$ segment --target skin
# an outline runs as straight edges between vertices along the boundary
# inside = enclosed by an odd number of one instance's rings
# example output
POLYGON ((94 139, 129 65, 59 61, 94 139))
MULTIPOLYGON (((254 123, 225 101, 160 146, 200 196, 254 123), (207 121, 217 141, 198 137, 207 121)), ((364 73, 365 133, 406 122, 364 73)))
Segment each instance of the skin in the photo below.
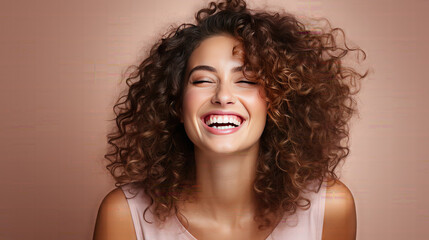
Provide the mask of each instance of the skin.
MULTIPOLYGON (((243 64, 240 54, 234 54, 236 49, 239 53, 240 45, 235 38, 224 35, 210 37, 204 41, 194 51, 189 58, 187 70, 187 83, 184 93, 182 120, 187 134, 195 146, 195 157, 197 173, 197 189, 193 202, 179 205, 181 211, 189 221, 189 229, 194 233, 196 238, 209 239, 208 231, 215 229, 225 239, 231 235, 235 239, 249 239, 250 236, 243 238, 243 229, 252 229, 255 204, 252 190, 256 169, 256 165, 259 148, 259 140, 265 126, 267 111, 267 104, 264 93, 259 85, 244 78, 243 73, 239 69, 243 64), (238 131, 227 135, 219 135, 211 133, 205 129, 200 118, 203 114, 215 110, 231 111, 239 114, 246 119, 238 131)), ((217 235, 217 240, 221 236, 217 235)))
MULTIPOLYGON (((223 239, 232 239, 263 240, 272 232, 277 224, 265 230, 258 230, 257 225, 253 220, 256 205, 252 193, 252 185, 256 170, 257 155, 259 148, 259 140, 265 126, 267 107, 264 92, 258 85, 242 82, 244 80, 242 72, 236 69, 243 64, 239 54, 233 54, 240 46, 238 41, 227 35, 217 35, 204 40, 192 54, 188 62, 186 80, 187 82, 184 93, 182 119, 187 134, 195 146, 195 155, 197 174, 197 190, 190 201, 177 203, 179 211, 186 217, 187 221, 179 213, 178 217, 181 222, 193 236, 200 240, 223 239), (247 120, 239 131, 226 135, 216 135, 209 132, 203 127, 200 116, 212 110, 226 110, 238 113, 247 120), (202 68, 197 66, 209 66, 202 68)), ((348 188, 341 181, 331 182, 326 194, 324 222, 322 240, 354 240, 356 236, 356 214, 353 196, 348 188)), ((106 240, 125 239, 136 239, 131 215, 124 194, 118 187, 107 195, 100 206, 94 233, 94 239, 106 240)), ((281 219, 271 218, 276 224, 281 219)))

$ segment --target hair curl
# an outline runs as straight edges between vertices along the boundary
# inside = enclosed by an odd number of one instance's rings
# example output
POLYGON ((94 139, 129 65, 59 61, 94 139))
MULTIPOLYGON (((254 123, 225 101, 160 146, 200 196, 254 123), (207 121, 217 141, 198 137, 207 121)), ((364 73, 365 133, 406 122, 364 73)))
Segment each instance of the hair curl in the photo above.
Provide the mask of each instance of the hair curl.
POLYGON ((359 48, 350 48, 344 43, 343 47, 337 46, 336 33, 344 33, 341 28, 330 28, 326 30, 312 31, 290 14, 251 10, 243 0, 228 0, 217 3, 212 2, 196 14, 196 24, 183 24, 172 30, 152 47, 148 57, 125 79, 129 88, 115 105, 116 129, 107 136, 111 151, 104 157, 111 162, 106 166, 116 181, 116 186, 132 183, 143 188, 154 206, 157 219, 164 221, 176 208, 176 201, 195 184, 195 162, 192 143, 187 136, 180 118, 185 69, 190 54, 204 39, 217 34, 230 34, 241 42, 244 48, 244 64, 252 69, 253 74, 247 77, 257 79, 266 91, 269 104, 267 122, 262 135, 254 189, 258 206, 255 219, 261 222, 260 228, 273 225, 266 216, 271 213, 278 215, 294 214, 298 207, 305 208, 310 206, 310 201, 299 194, 314 180, 318 180, 320 187, 324 178, 338 179, 334 171, 339 163, 349 154, 348 140, 349 136, 348 121, 356 111, 356 102, 352 96, 359 91, 358 82, 369 73, 360 74, 356 70, 344 66, 344 57, 351 51, 365 52, 359 48))

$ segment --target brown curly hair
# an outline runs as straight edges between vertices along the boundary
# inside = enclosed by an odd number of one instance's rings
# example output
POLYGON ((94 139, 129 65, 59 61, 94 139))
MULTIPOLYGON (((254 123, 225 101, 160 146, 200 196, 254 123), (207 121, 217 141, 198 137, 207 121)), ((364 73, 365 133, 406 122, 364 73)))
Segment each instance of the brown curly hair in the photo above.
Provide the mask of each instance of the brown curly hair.
POLYGON ((286 13, 273 13, 248 9, 244 0, 229 0, 216 3, 211 1, 209 6, 198 11, 195 24, 183 24, 172 30, 152 47, 148 57, 141 62, 126 79, 128 90, 115 104, 116 128, 107 138, 111 148, 105 156, 110 162, 107 166, 119 186, 130 183, 142 188, 151 200, 157 219, 163 221, 173 213, 178 213, 176 203, 185 192, 189 192, 195 182, 195 162, 192 143, 187 136, 180 119, 185 70, 190 53, 205 39, 218 34, 229 34, 239 40, 245 49, 243 75, 258 81, 266 90, 268 101, 268 116, 265 128, 261 137, 256 176, 253 187, 258 206, 254 221, 260 221, 260 228, 271 226, 273 222, 265 216, 273 213, 277 216, 294 214, 298 207, 307 208, 312 204, 300 194, 312 181, 318 181, 318 192, 324 178, 338 180, 334 171, 339 163, 349 154, 348 140, 349 136, 348 121, 356 111, 356 101, 352 96, 359 91, 359 81, 369 73, 360 74, 355 69, 344 66, 344 57, 351 51, 362 52, 365 59, 365 52, 359 48, 349 48, 344 41, 343 47, 337 46, 336 33, 345 33, 339 28, 311 31, 293 15, 286 13), (249 68, 253 71, 250 76, 244 70, 249 68))

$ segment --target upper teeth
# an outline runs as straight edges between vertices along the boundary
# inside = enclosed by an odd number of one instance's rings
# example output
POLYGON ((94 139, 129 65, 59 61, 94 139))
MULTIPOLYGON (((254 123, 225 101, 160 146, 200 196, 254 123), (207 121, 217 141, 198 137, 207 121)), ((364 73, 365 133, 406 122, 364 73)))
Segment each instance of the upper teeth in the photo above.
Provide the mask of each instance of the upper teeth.
POLYGON ((241 124, 241 120, 238 116, 232 115, 212 115, 208 118, 206 118, 206 124, 209 125, 213 124, 214 123, 231 123, 237 126, 238 126, 241 124))

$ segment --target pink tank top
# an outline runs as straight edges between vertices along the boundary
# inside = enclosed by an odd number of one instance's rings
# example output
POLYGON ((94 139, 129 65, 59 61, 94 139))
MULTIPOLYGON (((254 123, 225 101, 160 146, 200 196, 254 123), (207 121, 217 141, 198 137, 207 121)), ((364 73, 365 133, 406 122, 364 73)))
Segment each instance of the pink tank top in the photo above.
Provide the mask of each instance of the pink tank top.
MULTIPOLYGON (((284 239, 307 240, 321 240, 322 236, 323 223, 326 191, 326 182, 323 182, 320 190, 315 194, 318 186, 315 181, 309 188, 315 191, 306 191, 302 194, 308 198, 311 202, 311 207, 306 210, 298 209, 294 215, 288 217, 287 221, 283 220, 279 223, 270 235, 265 240, 280 240, 284 239)), ((134 189, 130 183, 121 187, 127 199, 133 222, 137 240, 143 240, 143 235, 145 240, 198 240, 188 232, 178 219, 176 215, 169 217, 163 225, 159 226, 155 223, 155 219, 150 209, 146 213, 146 219, 154 223, 149 223, 144 220, 143 214, 150 201, 142 189, 134 189)))

